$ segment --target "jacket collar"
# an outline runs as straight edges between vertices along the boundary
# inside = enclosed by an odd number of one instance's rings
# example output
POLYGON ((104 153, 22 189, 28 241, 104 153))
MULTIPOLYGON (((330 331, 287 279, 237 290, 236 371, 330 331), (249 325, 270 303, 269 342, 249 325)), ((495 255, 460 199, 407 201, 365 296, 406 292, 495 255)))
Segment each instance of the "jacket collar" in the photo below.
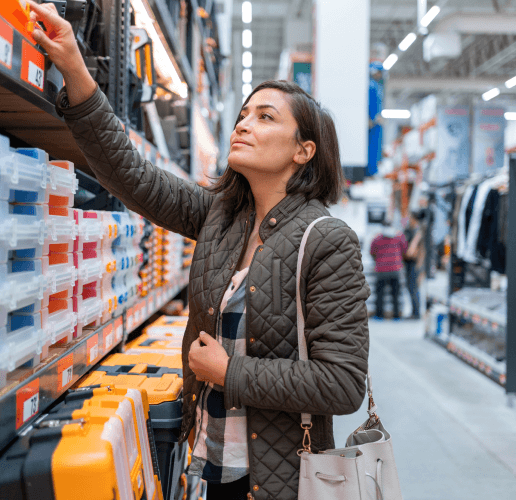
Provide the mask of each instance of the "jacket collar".
POLYGON ((269 237, 282 227, 298 213, 301 208, 307 204, 305 195, 301 193, 288 195, 275 206, 271 209, 262 222, 260 226, 259 233, 260 237, 263 242, 269 237))

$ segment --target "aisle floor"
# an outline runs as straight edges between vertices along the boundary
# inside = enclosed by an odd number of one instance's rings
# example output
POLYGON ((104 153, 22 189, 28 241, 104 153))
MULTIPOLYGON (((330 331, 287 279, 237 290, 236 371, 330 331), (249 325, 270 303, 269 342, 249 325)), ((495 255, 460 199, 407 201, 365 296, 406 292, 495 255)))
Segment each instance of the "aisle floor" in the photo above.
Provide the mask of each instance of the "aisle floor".
MULTIPOLYGON (((394 447, 404 500, 516 500, 516 409, 508 408, 505 390, 447 352, 443 348, 424 338, 422 321, 407 321, 395 322, 387 320, 382 322, 370 322, 371 349, 370 354, 370 366, 373 379, 374 398, 385 426, 393 436, 394 447)), ((359 412, 350 416, 336 417, 334 422, 337 447, 343 447, 348 434, 367 419, 367 405, 365 401, 359 412)))

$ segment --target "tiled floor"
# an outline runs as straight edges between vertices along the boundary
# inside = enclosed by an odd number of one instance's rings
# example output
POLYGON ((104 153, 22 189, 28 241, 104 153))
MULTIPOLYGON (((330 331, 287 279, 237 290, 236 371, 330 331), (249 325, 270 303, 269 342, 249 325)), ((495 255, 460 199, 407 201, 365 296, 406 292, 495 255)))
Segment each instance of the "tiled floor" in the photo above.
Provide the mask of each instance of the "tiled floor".
MULTIPOLYGON (((423 323, 412 321, 393 322, 370 322, 371 347, 370 354, 370 367, 373 379, 374 398, 385 427, 392 433, 398 471, 405 500, 516 500, 516 409, 508 408, 506 394, 503 389, 438 346, 423 338, 423 323)), ((368 418, 365 403, 357 415, 335 417, 336 447, 343 447, 348 434, 368 418)))

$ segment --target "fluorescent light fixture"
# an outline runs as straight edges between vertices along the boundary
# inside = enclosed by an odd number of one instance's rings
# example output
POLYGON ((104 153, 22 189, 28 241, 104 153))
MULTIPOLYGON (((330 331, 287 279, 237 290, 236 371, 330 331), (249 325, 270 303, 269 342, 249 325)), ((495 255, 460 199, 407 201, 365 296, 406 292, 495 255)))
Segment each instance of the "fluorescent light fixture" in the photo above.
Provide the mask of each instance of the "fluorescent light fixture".
POLYGON ((136 26, 144 28, 153 42, 153 52, 155 65, 157 70, 161 77, 170 80, 168 87, 170 90, 184 98, 188 96, 188 90, 187 85, 183 83, 172 61, 172 56, 170 55, 162 41, 162 33, 160 37, 155 27, 157 23, 149 14, 142 0, 130 0, 135 14, 136 26))
POLYGON ((384 109, 381 113, 382 117, 386 119, 408 119, 411 117, 411 113, 409 110, 395 109, 384 109))
POLYGON ((250 1, 244 1, 242 5, 242 22, 245 23, 251 23, 252 21, 252 5, 250 1))
POLYGON ((246 83, 242 85, 242 93, 244 97, 247 97, 252 91, 252 85, 248 83, 246 83))
POLYGON ((252 31, 249 29, 244 29, 242 33, 242 46, 245 48, 251 48, 252 46, 252 31))
POLYGON ((250 69, 244 69, 242 73, 242 79, 243 83, 252 83, 252 70, 250 69))
POLYGON ((244 68, 251 68, 252 66, 252 53, 249 51, 245 51, 242 55, 242 64, 244 68))
POLYGON ((506 112, 504 115, 506 120, 509 121, 516 121, 516 112, 506 112))
POLYGON ((399 58, 397 54, 390 54, 385 60, 383 64, 384 69, 388 71, 389 70, 391 69, 398 60, 399 58))
POLYGON ((505 82, 505 87, 509 89, 514 87, 515 85, 516 87, 516 77, 514 77, 505 82))
POLYGON ((414 43, 418 36, 414 33, 409 33, 398 46, 400 50, 404 52, 405 51, 414 43))
POLYGON ((423 17, 421 20, 421 26, 425 28, 429 26, 431 22, 435 19, 440 12, 440 7, 436 6, 435 6, 428 10, 428 11, 423 17))
POLYGON ((482 99, 487 102, 488 101, 500 95, 500 89, 498 88, 494 88, 486 92, 482 95, 482 99))
POLYGON ((224 110, 224 103, 222 102, 218 102, 216 106, 217 111, 219 112, 223 112, 224 110))

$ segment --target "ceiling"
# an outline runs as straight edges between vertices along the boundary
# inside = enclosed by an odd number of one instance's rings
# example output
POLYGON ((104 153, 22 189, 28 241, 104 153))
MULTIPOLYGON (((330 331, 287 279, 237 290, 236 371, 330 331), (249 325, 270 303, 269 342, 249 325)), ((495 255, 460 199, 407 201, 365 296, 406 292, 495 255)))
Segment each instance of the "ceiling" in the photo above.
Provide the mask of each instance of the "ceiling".
MULTIPOLYGON (((423 60, 423 36, 419 36, 417 40, 407 52, 400 54, 399 60, 389 72, 387 83, 387 96, 392 105, 407 104, 431 93, 438 93, 448 97, 465 96, 476 96, 516 75, 516 0, 428 0, 428 8, 437 3, 441 8, 441 13, 429 27, 430 34, 437 30, 446 31, 445 23, 451 20, 450 16, 459 13, 461 18, 471 19, 470 26, 463 32, 459 29, 461 52, 457 58, 438 58, 428 63, 423 60), (483 32, 485 21, 494 20, 494 16, 510 25, 505 33, 498 27, 489 33, 483 32), (509 23, 514 15, 515 23, 509 23), (479 14, 475 18, 471 14, 479 14)), ((241 31, 247 27, 253 30, 253 86, 265 80, 277 77, 281 51, 286 47, 286 20, 299 19, 310 20, 312 15, 312 0, 252 0, 253 18, 251 25, 243 25, 241 18, 241 0, 234 0, 233 19, 234 88, 236 94, 240 93, 241 79, 241 31)), ((398 45, 408 33, 416 31, 417 0, 371 0, 371 44, 384 44, 387 54, 396 51, 398 45)), ((510 91, 502 87, 503 92, 516 97, 516 88, 510 91)), ((309 48, 311 40, 306 40, 309 48)))

